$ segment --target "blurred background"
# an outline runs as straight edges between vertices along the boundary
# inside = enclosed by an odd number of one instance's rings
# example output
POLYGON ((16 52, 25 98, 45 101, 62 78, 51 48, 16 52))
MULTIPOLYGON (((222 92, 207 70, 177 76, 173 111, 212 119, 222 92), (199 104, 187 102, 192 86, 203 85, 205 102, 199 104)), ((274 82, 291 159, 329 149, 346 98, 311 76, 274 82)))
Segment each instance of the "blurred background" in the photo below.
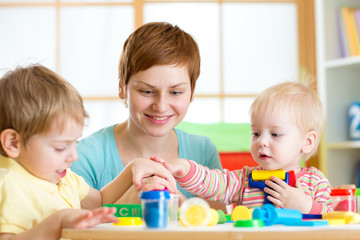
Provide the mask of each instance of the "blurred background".
POLYGON ((178 26, 193 36, 200 47, 201 61, 201 73, 197 83, 195 100, 191 105, 184 121, 198 123, 249 123, 248 109, 253 99, 261 90, 281 81, 299 81, 302 75, 309 73, 308 68, 301 60, 301 52, 310 52, 314 49, 300 49, 307 34, 300 31, 303 18, 313 24, 310 19, 302 14, 305 1, 267 1, 177 0, 76 0, 0 0, 0 76, 17 65, 27 65, 33 63, 40 63, 57 72, 76 87, 84 98, 86 109, 91 116, 84 132, 84 137, 103 127, 123 121, 127 118, 127 111, 118 97, 118 63, 124 41, 135 29, 144 23, 155 21, 166 21, 178 26))

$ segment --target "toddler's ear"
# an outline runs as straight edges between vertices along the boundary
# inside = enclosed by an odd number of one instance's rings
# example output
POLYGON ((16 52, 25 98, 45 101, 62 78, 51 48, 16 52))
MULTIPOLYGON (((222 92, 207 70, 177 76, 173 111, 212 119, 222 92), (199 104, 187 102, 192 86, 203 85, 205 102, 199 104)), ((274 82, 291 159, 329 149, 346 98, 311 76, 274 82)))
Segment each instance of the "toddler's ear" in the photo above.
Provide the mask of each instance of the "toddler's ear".
POLYGON ((304 144, 302 148, 302 152, 306 154, 312 151, 312 150, 315 146, 317 138, 317 135, 315 131, 311 131, 305 135, 305 140, 304 144))
POLYGON ((0 134, 0 140, 2 147, 7 155, 7 156, 11 158, 17 158, 20 152, 20 137, 17 131, 16 131, 12 129, 4 129, 0 134))

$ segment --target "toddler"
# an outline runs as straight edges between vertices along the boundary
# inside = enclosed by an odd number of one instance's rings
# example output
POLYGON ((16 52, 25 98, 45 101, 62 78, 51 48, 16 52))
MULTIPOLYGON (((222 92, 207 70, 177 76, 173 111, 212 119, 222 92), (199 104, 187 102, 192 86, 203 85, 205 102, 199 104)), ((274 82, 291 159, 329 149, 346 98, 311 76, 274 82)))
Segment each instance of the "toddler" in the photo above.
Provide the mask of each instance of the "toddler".
MULTIPOLYGON (((249 174, 254 170, 275 170, 282 169, 286 171, 294 171, 296 180, 295 187, 291 187, 282 180, 276 177, 266 180, 264 191, 269 194, 268 200, 275 205, 283 208, 298 209, 303 213, 320 214, 331 210, 330 183, 320 171, 314 167, 301 167, 301 161, 309 159, 315 153, 318 146, 323 125, 323 111, 321 102, 316 93, 304 84, 297 82, 283 82, 267 89, 258 95, 252 104, 250 110, 252 135, 251 140, 251 152, 253 159, 260 165, 256 167, 245 167, 236 171, 209 169, 193 161, 178 158, 166 162, 157 157, 151 158, 161 163, 171 171, 180 186, 198 196, 228 204, 244 205, 250 208, 258 207, 264 205, 264 194, 262 190, 249 187, 249 174)), ((134 180, 138 182, 142 175, 137 175, 134 180)))

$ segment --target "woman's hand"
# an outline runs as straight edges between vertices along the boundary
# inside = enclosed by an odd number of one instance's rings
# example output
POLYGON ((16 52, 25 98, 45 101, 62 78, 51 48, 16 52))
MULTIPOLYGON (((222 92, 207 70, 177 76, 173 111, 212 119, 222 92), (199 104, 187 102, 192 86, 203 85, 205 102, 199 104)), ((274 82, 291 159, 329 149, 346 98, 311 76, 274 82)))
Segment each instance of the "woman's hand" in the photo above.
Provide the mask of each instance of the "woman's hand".
POLYGON ((142 158, 138 158, 133 160, 130 162, 133 176, 133 182, 136 188, 136 189, 145 191, 154 190, 161 190, 166 188, 172 193, 176 193, 176 182, 170 171, 165 168, 162 164, 151 160, 142 158))

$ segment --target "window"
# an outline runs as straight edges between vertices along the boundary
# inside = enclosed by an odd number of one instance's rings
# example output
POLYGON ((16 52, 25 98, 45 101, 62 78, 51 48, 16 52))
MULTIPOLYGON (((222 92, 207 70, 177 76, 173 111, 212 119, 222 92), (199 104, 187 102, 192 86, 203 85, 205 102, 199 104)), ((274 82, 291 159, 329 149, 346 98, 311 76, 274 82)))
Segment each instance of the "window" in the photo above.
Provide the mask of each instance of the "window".
POLYGON ((296 1, 248 1, 226 0, 175 1, 171 0, 155 1, 129 0, 49 0, 27 1, 0 0, 0 62, 1 74, 19 64, 25 65, 29 63, 39 62, 56 71, 75 86, 84 98, 86 108, 90 115, 89 123, 84 133, 85 136, 105 126, 123 121, 127 118, 127 110, 117 96, 118 87, 117 72, 118 63, 124 41, 134 29, 142 23, 153 21, 165 21, 175 24, 192 35, 198 42, 202 59, 201 72, 197 85, 195 101, 191 104, 185 121, 202 123, 229 122, 233 123, 248 122, 248 108, 258 92, 271 85, 286 80, 299 80, 298 6, 296 1))

